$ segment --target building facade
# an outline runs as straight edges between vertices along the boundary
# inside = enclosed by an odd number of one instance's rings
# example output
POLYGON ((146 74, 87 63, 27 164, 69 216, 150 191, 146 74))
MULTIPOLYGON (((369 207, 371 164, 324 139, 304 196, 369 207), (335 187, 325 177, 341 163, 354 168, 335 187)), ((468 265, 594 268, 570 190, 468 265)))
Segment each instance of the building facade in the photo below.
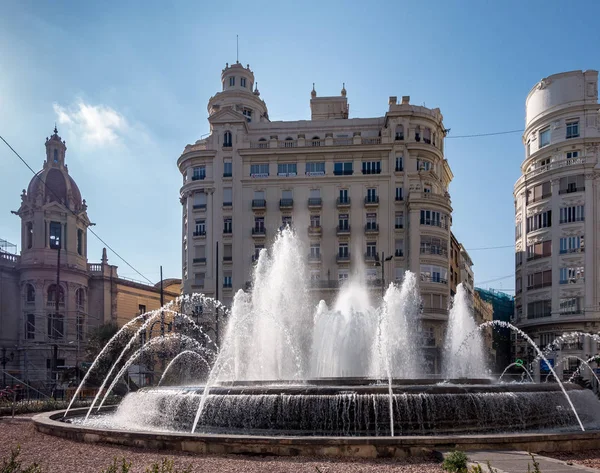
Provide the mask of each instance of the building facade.
MULTIPOLYGON (((600 193, 598 161, 600 130, 597 71, 572 71, 551 76, 542 80, 533 87, 526 100, 526 127, 523 137, 525 158, 521 166, 521 175, 514 188, 516 231, 516 279, 515 318, 517 326, 527 332, 542 348, 563 333, 576 331, 597 333, 600 328, 600 289, 598 276, 600 252, 598 241, 600 218, 599 211, 600 193)), ((574 356, 586 358, 598 352, 597 344, 585 336, 572 343, 565 344, 551 356, 551 361, 567 378, 580 362, 574 356)), ((533 355, 530 349, 519 341, 516 356, 523 359, 533 355)), ((537 371, 547 372, 545 365, 538 365, 537 371)))
MULTIPOLYGON (((476 324, 479 325, 493 320, 493 308, 492 304, 482 299, 476 290, 473 294, 473 313, 476 324)), ((494 346, 493 333, 492 327, 489 327, 482 330, 482 337, 483 339, 485 352, 487 356, 487 364, 490 369, 494 369, 496 364, 496 351, 494 346)))
POLYGON ((235 291, 249 286, 253 267, 261 248, 268 248, 281 225, 292 224, 306 248, 306 261, 315 297, 331 301, 341 283, 348 278, 357 262, 364 262, 367 274, 376 294, 381 294, 383 268, 386 282, 401 280, 407 269, 419 275, 424 307, 424 325, 432 359, 436 359, 447 316, 449 297, 449 249, 452 208, 448 188, 453 176, 444 154, 445 131, 441 111, 411 104, 409 97, 390 97, 385 116, 371 118, 350 118, 346 89, 342 88, 340 96, 318 97, 313 85, 310 101, 311 120, 271 121, 250 68, 237 63, 224 67, 221 76, 222 90, 209 99, 208 106, 210 136, 185 147, 177 165, 184 179, 181 190, 183 251, 182 260, 184 293, 201 292, 230 305, 235 291))
MULTIPOLYGON (((502 373, 507 366, 516 360, 514 346, 511 342, 511 330, 507 328, 496 327, 492 332, 493 342, 493 348, 495 355, 495 365, 491 366, 495 373, 502 373)), ((481 300, 488 302, 493 306, 493 320, 498 321, 511 322, 515 311, 514 297, 505 293, 489 289, 475 288, 476 293, 481 300)))
MULTIPOLYGON (((122 325, 138 314, 160 307, 160 290, 158 286, 144 284, 118 277, 117 266, 109 265, 105 249, 99 263, 89 263, 87 250, 88 228, 92 224, 88 218, 86 201, 82 199, 80 190, 68 171, 65 161, 66 145, 55 128, 53 136, 46 139, 46 157, 43 168, 23 191, 19 210, 12 212, 21 219, 21 255, 0 249, 0 344, 6 369, 5 378, 9 384, 31 383, 39 388, 52 383, 58 369, 65 366, 75 366, 83 360, 87 335, 90 329, 105 323, 122 325)), ((177 297, 179 291, 172 291, 181 282, 169 280, 164 295, 165 303, 177 297)))

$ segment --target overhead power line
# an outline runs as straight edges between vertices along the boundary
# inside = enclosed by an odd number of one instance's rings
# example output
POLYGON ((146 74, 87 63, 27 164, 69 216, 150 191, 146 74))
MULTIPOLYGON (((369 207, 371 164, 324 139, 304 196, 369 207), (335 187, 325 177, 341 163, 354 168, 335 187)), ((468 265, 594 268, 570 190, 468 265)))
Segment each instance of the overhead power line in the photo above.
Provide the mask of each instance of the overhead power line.
POLYGON ((482 247, 466 249, 466 251, 472 251, 487 250, 500 249, 513 248, 515 247, 514 243, 513 245, 496 246, 486 247, 482 247))
MULTIPOLYGON (((90 228, 87 230, 94 235, 101 243, 113 253, 136 273, 151 284, 153 284, 152 281, 145 276, 135 268, 126 260, 118 253, 95 232, 90 228)), ((48 191, 53 194, 57 201, 60 201, 57 195, 47 185, 44 180, 42 180, 38 173, 36 173, 33 169, 7 141, 0 135, 0 138, 8 147, 26 166, 30 171, 34 174, 35 178, 39 179, 48 191)), ((67 207, 70 212, 75 216, 77 216, 73 210, 67 207)))
POLYGON ((480 285, 498 281, 514 277, 514 273, 505 276, 485 281, 477 282, 477 285, 480 285))
POLYGON ((450 139, 469 138, 482 137, 500 135, 511 134, 516 133, 520 133, 524 132, 524 129, 519 129, 517 130, 513 130, 496 132, 476 134, 451 136, 451 135, 445 137, 445 139, 450 139))

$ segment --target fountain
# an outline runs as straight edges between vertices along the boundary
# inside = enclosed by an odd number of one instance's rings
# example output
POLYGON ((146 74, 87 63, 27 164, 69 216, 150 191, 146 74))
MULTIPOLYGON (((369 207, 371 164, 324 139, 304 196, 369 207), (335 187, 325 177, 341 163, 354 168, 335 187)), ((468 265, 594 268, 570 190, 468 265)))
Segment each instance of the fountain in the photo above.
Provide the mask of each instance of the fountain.
MULTIPOLYGON (((424 348, 421 342, 421 301, 417 276, 407 271, 401 284, 390 284, 382 298, 370 291, 363 267, 356 262, 354 274, 340 285, 338 296, 331 304, 312 300, 304 264, 306 253, 294 232, 288 228, 279 233, 269 251, 262 250, 255 268, 251 290, 235 294, 223 341, 217 351, 205 336, 196 347, 191 341, 169 364, 162 377, 176 361, 185 356, 189 363, 203 363, 211 368, 206 378, 193 385, 148 387, 128 394, 118 407, 65 417, 66 421, 85 429, 133 429, 149 432, 167 432, 201 438, 218 434, 254 437, 324 437, 365 438, 395 436, 432 436, 508 432, 572 432, 600 426, 600 404, 591 392, 571 383, 500 383, 488 372, 480 329, 474 321, 467 291, 460 284, 449 312, 439 372, 424 363, 424 348)), ((111 390, 143 350, 156 350, 169 340, 186 339, 185 334, 170 333, 139 347, 135 342, 149 321, 143 320, 131 339, 104 382, 111 390)), ((168 307, 170 315, 186 317, 175 302, 168 307)), ((495 322, 480 327, 499 325, 495 322)))

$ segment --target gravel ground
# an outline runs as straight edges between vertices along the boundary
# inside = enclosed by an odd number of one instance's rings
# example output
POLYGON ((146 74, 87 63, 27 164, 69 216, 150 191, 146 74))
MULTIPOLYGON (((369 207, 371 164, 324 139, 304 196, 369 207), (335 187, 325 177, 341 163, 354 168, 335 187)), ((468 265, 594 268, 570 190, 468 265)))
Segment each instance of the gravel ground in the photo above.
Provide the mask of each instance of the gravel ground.
POLYGON ((11 448, 21 445, 21 458, 25 467, 34 461, 42 465, 44 473, 101 473, 115 457, 120 458, 125 457, 133 463, 132 471, 136 473, 144 473, 147 466, 166 457, 172 458, 177 466, 184 467, 191 464, 193 472, 206 472, 281 473, 288 472, 325 473, 388 472, 439 473, 443 472, 439 463, 432 459, 387 460, 359 460, 293 457, 254 457, 229 455, 225 456, 200 456, 162 451, 125 448, 109 445, 84 444, 42 434, 36 431, 31 423, 23 419, 15 420, 0 418, 0 459, 7 458, 11 448))
POLYGON ((543 455, 570 463, 576 464, 592 468, 600 469, 600 450, 585 450, 587 451, 575 452, 554 452, 543 455))

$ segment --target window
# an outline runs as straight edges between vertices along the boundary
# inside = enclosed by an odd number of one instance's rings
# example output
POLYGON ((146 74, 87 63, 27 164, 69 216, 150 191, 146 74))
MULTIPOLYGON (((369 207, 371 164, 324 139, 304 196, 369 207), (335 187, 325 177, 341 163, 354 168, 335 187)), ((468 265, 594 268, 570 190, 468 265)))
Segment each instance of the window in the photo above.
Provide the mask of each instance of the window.
POLYGON ((351 162, 335 162, 334 165, 334 175, 352 175, 353 173, 353 163, 351 162))
POLYGON ((578 236, 565 237, 560 239, 560 254, 570 253, 574 253, 584 251, 584 235, 578 236))
POLYGON ((398 267, 396 267, 394 276, 395 276, 395 281, 400 282, 404 279, 404 276, 405 272, 404 268, 398 267))
POLYGON ((85 308, 85 292, 83 288, 80 288, 76 290, 75 297, 77 310, 79 310, 83 311, 85 308))
POLYGON ((194 254, 193 263, 206 263, 206 248, 203 244, 202 246, 198 246, 194 247, 194 254))
POLYGON ((541 148, 546 146, 550 144, 550 128, 546 128, 546 129, 540 131, 539 134, 539 138, 540 142, 539 147, 541 148))
POLYGON ((396 126, 395 135, 395 140, 404 140, 404 129, 403 125, 398 125, 396 126))
POLYGON ((279 163, 278 166, 278 176, 283 177, 293 177, 297 175, 297 164, 295 163, 279 163))
POLYGON ((425 235, 421 237, 420 246, 420 254, 430 254, 434 255, 447 256, 448 242, 447 240, 442 238, 425 235))
POLYGON ((367 242, 366 247, 366 257, 369 258, 374 258, 378 255, 377 254, 376 242, 367 242))
POLYGON ((282 217, 282 224, 280 228, 280 230, 284 230, 285 228, 289 226, 291 229, 293 225, 292 218, 290 215, 285 215, 283 216, 282 217))
POLYGON ((316 214, 312 214, 311 216, 310 214, 310 227, 312 228, 316 228, 320 227, 320 215, 316 214))
POLYGON ((33 245, 33 223, 31 222, 27 222, 26 227, 26 233, 27 249, 31 249, 33 245))
POLYGON ((307 162, 306 165, 305 170, 305 174, 308 176, 321 176, 325 175, 325 163, 323 162, 307 162))
POLYGON ((527 289, 530 290, 548 287, 552 286, 552 272, 553 271, 549 270, 532 273, 527 275, 527 289))
POLYGON ((232 162, 230 161, 226 161, 225 160, 224 165, 223 177, 232 177, 232 162))
POLYGON ((420 224, 422 225, 437 226, 443 228, 447 228, 447 216, 441 212, 428 210, 420 210, 420 224))
POLYGON ((551 256, 552 252, 552 244, 551 240, 541 242, 530 245, 527 246, 527 261, 551 256))
POLYGON ((76 320, 76 336, 78 341, 80 341, 84 339, 84 335, 85 319, 83 315, 79 314, 78 313, 76 320))
POLYGON ((246 109, 243 109, 242 113, 246 118, 247 122, 251 122, 252 120, 252 110, 248 109, 244 108, 246 109))
POLYGON ((515 239, 518 240, 522 237, 522 226, 520 222, 516 224, 515 229, 515 239))
POLYGON ((50 232, 49 243, 50 248, 55 249, 61 248, 61 231, 62 227, 60 222, 50 222, 49 228, 50 232))
POLYGON ((421 129, 419 125, 417 125, 415 129, 415 141, 420 142, 421 138, 421 129))
POLYGON ((418 159, 417 162, 417 171, 430 171, 432 167, 432 163, 430 161, 418 159))
POLYGON ((527 304, 527 318, 530 319, 549 317, 551 316, 551 300, 544 300, 540 301, 531 302, 527 304))
POLYGON ((571 121, 566 123, 566 139, 574 138, 579 137, 579 122, 577 121, 571 121))
POLYGON ((395 200, 399 202, 399 201, 403 201, 403 188, 401 187, 396 187, 395 190, 395 200))
POLYGON ((232 145, 232 134, 230 131, 226 131, 224 134, 223 147, 231 147, 232 145))
POLYGON ((420 265, 420 278, 422 282, 431 282, 436 283, 447 284, 447 270, 445 267, 441 267, 434 265, 420 265))
POLYGON ((77 231, 77 252, 79 255, 83 255, 83 230, 79 229, 77 231))
POLYGON ((379 278, 377 278, 378 274, 377 268, 367 268, 365 272, 365 275, 366 281, 375 281, 379 278))
POLYGON ((321 279, 321 270, 310 270, 310 281, 320 281, 321 279))
POLYGON ((556 334, 552 332, 543 332, 545 333, 540 333, 540 336, 539 347, 542 351, 556 339, 556 334))
POLYGON ((146 313, 147 312, 146 305, 140 305, 142 304, 138 305, 138 315, 141 315, 146 313))
POLYGON ((423 136, 423 141, 428 144, 431 144, 431 129, 425 126, 423 136))
POLYGON ((232 188, 224 188, 223 191, 223 206, 232 206, 232 188))
POLYGON ((206 177, 206 166, 199 166, 193 168, 192 181, 198 180, 204 180, 206 177))
POLYGON ((241 79, 240 77, 240 86, 242 87, 246 87, 246 78, 242 77, 241 79))
POLYGON ((258 146, 260 148, 268 148, 269 146, 269 144, 265 138, 261 138, 257 141, 259 141, 258 146))
POLYGON ((232 286, 232 273, 229 271, 225 271, 223 277, 223 288, 231 288, 232 286))
POLYGON ((235 78, 234 76, 230 76, 229 79, 229 85, 230 87, 235 86, 235 78))
MULTIPOLYGON (((52 284, 48 287, 47 294, 47 299, 48 303, 55 303, 56 301, 56 284, 52 284)), ((62 286, 59 286, 58 295, 58 300, 60 305, 64 305, 64 290, 62 286)))
POLYGON ((376 193, 377 189, 375 188, 368 188, 367 191, 366 201, 369 202, 377 202, 379 201, 378 197, 376 193))
POLYGON ((36 320, 35 314, 27 314, 26 318, 25 337, 28 340, 34 340, 35 338, 35 318, 36 320))
POLYGON ((349 248, 347 243, 340 243, 338 247, 338 256, 341 258, 349 258, 349 248))
POLYGON ((575 297, 570 297, 568 298, 561 298, 559 304, 559 309, 561 314, 569 315, 570 314, 577 314, 581 312, 581 298, 575 297))
POLYGON ((402 229, 403 227, 403 222, 404 220, 403 216, 403 212, 396 212, 395 215, 395 228, 398 229, 402 229))
POLYGON ((53 159, 54 163, 58 163, 58 150, 56 149, 54 149, 53 154, 53 159))
POLYGON ((529 157, 530 155, 530 142, 528 139, 526 147, 526 156, 529 157))
POLYGON ((363 161, 362 164, 362 174, 380 174, 381 172, 381 161, 363 161))
POLYGON ((347 270, 338 270, 338 280, 340 283, 345 281, 349 279, 349 271, 347 270))
POLYGON ((582 222, 585 220, 584 209, 584 205, 577 205, 579 206, 563 207, 560 210, 560 223, 582 222))
POLYGON ((339 202, 342 203, 349 203, 348 190, 349 189, 340 189, 339 194, 339 202))
POLYGON ((252 261, 258 261, 261 252, 264 248, 264 245, 262 244, 256 244, 254 249, 254 253, 252 257, 252 261))
POLYGON ((584 266, 580 266, 578 267, 566 267, 560 268, 560 273, 559 284, 571 284, 576 282, 581 279, 583 280, 585 275, 584 266))
POLYGON ((230 244, 225 244, 223 247, 223 261, 232 261, 232 245, 230 244))
POLYGON ((395 166, 395 170, 396 172, 400 172, 403 171, 403 156, 396 156, 395 166))
POLYGON ((197 219, 195 222, 195 230, 193 235, 196 236, 201 236, 206 234, 206 224, 204 219, 197 219))
POLYGON ((559 188, 559 194, 563 194, 577 192, 585 190, 585 179, 584 175, 576 175, 574 176, 570 176, 564 177, 560 179, 559 188))
POLYGON ((320 136, 313 136, 312 141, 312 145, 313 147, 317 147, 321 146, 321 141, 319 137, 320 136))
POLYGON ((64 336, 64 323, 63 314, 54 313, 52 314, 48 314, 48 323, 47 330, 48 338, 53 339, 62 339, 64 336))
POLYGON ((566 152, 566 159, 571 159, 578 158, 579 154, 579 152, 577 151, 573 151, 569 152, 566 152))
POLYGON ((394 256, 398 257, 402 257, 403 256, 404 244, 404 240, 402 239, 396 239, 395 242, 395 251, 394 256))
POLYGON ((207 197, 205 193, 203 192, 197 192, 195 193, 194 194, 194 201, 193 208, 196 209, 202 209, 206 208, 207 201, 207 197))
POLYGON ((339 230, 349 230, 349 215, 347 214, 340 214, 338 220, 338 226, 339 230))
POLYGON ((311 243, 310 246, 310 258, 313 259, 320 259, 321 254, 320 251, 320 243, 311 243))
POLYGON ((551 185, 550 180, 541 184, 535 186, 527 191, 526 203, 529 204, 542 200, 551 196, 551 185))
POLYGON ((33 285, 31 284, 27 284, 25 293, 26 295, 26 302, 30 303, 34 303, 35 301, 35 289, 33 285))
POLYGON ((224 220, 223 229, 223 233, 226 234, 231 234, 232 232, 232 217, 225 217, 224 220))
POLYGON ((202 288, 204 287, 205 277, 205 273, 201 272, 203 273, 195 273, 194 276, 194 286, 202 288))
POLYGON ((255 217, 254 222, 254 229, 258 232, 262 232, 265 230, 264 221, 264 217, 255 217))
POLYGON ((375 213, 369 213, 367 214, 366 215, 366 229, 369 230, 374 230, 378 228, 377 221, 377 214, 375 213))
POLYGON ((515 281, 515 290, 516 294, 520 294, 522 291, 522 281, 521 277, 517 277, 515 281))
POLYGON ((551 227, 551 210, 547 210, 549 211, 539 213, 530 217, 527 217, 527 233, 543 228, 551 227))
POLYGON ((253 177, 257 178, 268 177, 269 175, 269 164, 267 163, 264 163, 260 164, 251 164, 250 169, 250 176, 253 177))

